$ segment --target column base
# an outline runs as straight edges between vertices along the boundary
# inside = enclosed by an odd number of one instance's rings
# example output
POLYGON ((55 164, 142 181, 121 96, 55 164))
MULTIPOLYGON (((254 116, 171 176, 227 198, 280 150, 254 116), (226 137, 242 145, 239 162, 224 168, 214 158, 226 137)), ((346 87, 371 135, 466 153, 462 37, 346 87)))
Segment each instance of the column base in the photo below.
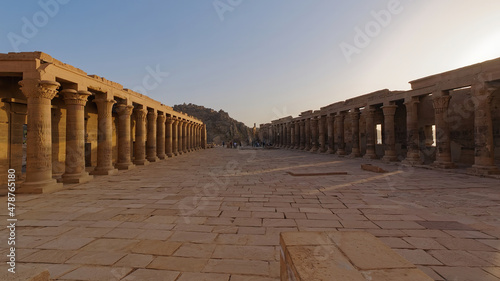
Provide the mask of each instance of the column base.
POLYGON ((319 151, 319 153, 326 153, 327 151, 327 149, 325 148, 320 148, 319 151))
POLYGON ((119 170, 130 170, 135 168, 135 165, 134 164, 130 162, 131 163, 119 163, 115 164, 115 168, 117 168, 119 170))
POLYGON ((183 153, 187 154, 185 153, 189 152, 187 150, 183 150, 183 153))
POLYGON ((456 168, 456 165, 452 162, 436 161, 432 163, 431 166, 438 168, 445 169, 449 169, 456 168))
POLYGON ((412 156, 405 158, 401 163, 405 165, 409 165, 412 166, 417 165, 421 165, 422 163, 422 159, 421 161, 420 157, 410 157, 412 156))
POLYGON ((397 156, 393 155, 384 155, 381 160, 384 162, 396 162, 398 160, 397 156))
POLYGON ((163 155, 158 155, 158 158, 161 160, 163 160, 167 157, 166 154, 161 154, 163 155))
POLYGON ((151 163, 148 160, 144 159, 140 160, 135 160, 134 159, 133 164, 137 165, 146 166, 144 165, 148 165, 151 163))
POLYGON ((326 154, 333 154, 336 152, 334 150, 329 148, 326 152, 326 154))
POLYGON ((152 163, 155 162, 159 162, 160 160, 161 159, 156 156, 152 157, 148 157, 145 159, 148 159, 146 160, 152 163))
POLYGON ((354 158, 361 157, 361 155, 359 151, 360 150, 354 149, 352 149, 352 151, 349 155, 348 157, 350 158, 354 158))
POLYGON ((88 172, 84 171, 82 173, 76 174, 64 174, 62 175, 62 179, 63 183, 71 183, 75 184, 84 183, 91 181, 94 177, 90 175, 89 174, 88 172))
POLYGON ((472 167, 467 169, 467 172, 476 175, 499 175, 500 173, 500 169, 496 166, 489 166, 477 165, 473 165, 472 167))
POLYGON ((50 179, 50 180, 39 182, 26 182, 22 183, 20 187, 16 189, 16 193, 23 194, 35 194, 50 193, 58 191, 63 189, 63 184, 61 183, 57 183, 56 179, 50 179))
POLYGON ((118 173, 118 169, 112 168, 101 168, 97 167, 92 171, 91 170, 90 175, 113 175, 118 173))
POLYGON ((177 152, 178 155, 181 155, 185 152, 180 151, 177 152))
POLYGON ((375 152, 371 152, 367 151, 365 155, 362 157, 365 159, 378 159, 377 154, 376 156, 375 152))
POLYGON ((336 153, 338 156, 345 156, 346 154, 345 150, 341 149, 338 149, 336 153))
POLYGON ((305 148, 305 146, 301 146, 300 145, 299 150, 304 150, 305 148))
POLYGON ((318 147, 314 147, 314 145, 309 151, 309 152, 314 153, 320 152, 319 151, 318 147))
POLYGON ((173 156, 178 156, 180 154, 177 152, 173 152, 173 154, 172 152, 173 156))
POLYGON ((172 153, 168 153, 165 155, 169 158, 171 158, 175 155, 172 153))

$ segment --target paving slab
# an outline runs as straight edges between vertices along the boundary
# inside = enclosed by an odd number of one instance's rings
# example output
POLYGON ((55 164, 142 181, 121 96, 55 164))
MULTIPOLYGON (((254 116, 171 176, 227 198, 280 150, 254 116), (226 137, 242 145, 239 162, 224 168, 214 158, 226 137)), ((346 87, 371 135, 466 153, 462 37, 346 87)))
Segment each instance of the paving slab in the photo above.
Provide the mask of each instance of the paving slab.
MULTIPOLYGON (((130 280, 145 280, 161 274, 173 280, 210 280, 255 281, 279 280, 279 264, 275 250, 279 243, 279 233, 285 231, 366 231, 381 239, 383 243, 418 263, 436 279, 461 278, 478 273, 485 280, 500 278, 499 267, 496 257, 500 255, 500 210, 497 203, 500 198, 499 180, 418 168, 402 169, 396 164, 378 164, 389 173, 380 174, 364 171, 359 168, 366 160, 280 149, 246 151, 234 149, 215 148, 185 154, 129 171, 119 171, 117 175, 95 177, 93 181, 50 194, 18 195, 19 216, 16 245, 23 262, 51 266, 55 280, 107 280, 126 277, 130 280), (349 175, 293 177, 287 171, 299 174, 319 174, 334 171, 347 171, 349 175), (89 258, 93 253, 99 253, 93 265, 89 258), (184 266, 185 261, 191 261, 191 266, 184 266)), ((0 215, 6 215, 6 208, 0 208, 0 215)))

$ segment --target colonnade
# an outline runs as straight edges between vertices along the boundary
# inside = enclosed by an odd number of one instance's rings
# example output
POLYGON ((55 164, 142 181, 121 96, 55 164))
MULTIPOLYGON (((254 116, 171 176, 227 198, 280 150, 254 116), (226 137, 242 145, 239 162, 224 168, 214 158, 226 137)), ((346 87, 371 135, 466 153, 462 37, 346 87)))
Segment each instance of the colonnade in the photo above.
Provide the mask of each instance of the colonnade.
POLYGON ((319 110, 302 112, 297 118, 290 116, 274 120, 270 123, 260 125, 261 137, 267 143, 280 148, 292 149, 350 157, 362 157, 368 159, 380 159, 386 162, 400 161, 408 165, 427 165, 442 169, 465 167, 469 173, 484 175, 500 173, 498 166, 500 160, 499 153, 495 154, 495 148, 500 148, 500 72, 496 71, 500 66, 500 58, 449 72, 411 81, 412 89, 407 91, 396 91, 382 90, 323 107, 319 110))
MULTIPOLYGON (((26 146, 26 167, 25 178, 17 192, 24 193, 44 193, 61 189, 64 183, 84 183, 92 180, 93 176, 115 174, 120 170, 129 170, 138 165, 144 165, 201 149, 206 147, 206 127, 200 120, 186 114, 177 112, 171 108, 149 98, 122 87, 118 84, 93 75, 89 76, 79 69, 76 76, 72 67, 61 63, 42 53, 22 53, 14 54, 0 55, 0 72, 14 73, 8 69, 14 67, 23 71, 18 75, 4 79, 3 84, 9 86, 0 90, 3 107, 16 105, 26 113, 25 121, 27 125, 25 140, 26 146), (65 148, 63 174, 58 178, 55 173, 53 165, 58 164, 61 156, 54 156, 60 146, 65 148), (32 67, 33 61, 51 64, 51 68, 42 72, 32 67), (62 120, 57 122, 65 124, 65 128, 53 127, 54 121, 53 112, 61 112, 62 120), (91 137, 95 139, 96 147, 92 147, 91 137), (11 60, 17 60, 17 65, 9 64, 11 60), (65 134, 65 141, 58 137, 65 134)), ((22 134, 2 141, 1 145, 9 151, 15 151, 23 149, 12 144, 23 142, 22 134)), ((5 171, 13 167, 11 158, 1 158, 1 165, 5 171)), ((14 126, 12 122, 0 120, 0 124, 6 124, 9 131, 23 130, 14 126)), ((22 177, 22 167, 17 167, 19 179, 22 177)))

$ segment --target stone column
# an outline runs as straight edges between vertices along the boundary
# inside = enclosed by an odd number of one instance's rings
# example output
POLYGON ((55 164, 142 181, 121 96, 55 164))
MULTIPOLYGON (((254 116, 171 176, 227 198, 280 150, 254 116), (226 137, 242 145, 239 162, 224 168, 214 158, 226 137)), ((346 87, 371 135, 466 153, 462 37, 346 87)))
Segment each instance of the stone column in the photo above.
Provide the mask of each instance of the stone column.
POLYGON ((97 158, 97 165, 91 173, 93 175, 109 175, 116 174, 118 170, 113 166, 112 160, 112 148, 113 150, 112 135, 113 130, 112 127, 112 110, 113 106, 116 102, 115 100, 103 97, 97 98, 92 102, 96 103, 98 111, 98 135, 97 158))
POLYGON ((326 125, 326 116, 319 116, 319 131, 319 152, 322 153, 326 152, 327 151, 326 144, 325 123, 326 125))
POLYGON ((360 152, 359 143, 359 117, 360 113, 358 108, 353 108, 349 114, 351 120, 352 142, 352 146, 351 153, 349 156, 353 158, 355 157, 359 157, 361 156, 360 152))
POLYGON ((366 152, 363 158, 368 159, 376 159, 377 157, 375 150, 376 136, 376 131, 375 133, 376 128, 374 122, 374 116, 376 109, 372 106, 368 106, 363 110, 363 114, 365 118, 366 126, 366 152))
POLYGON ((136 135, 134 147, 134 159, 133 163, 137 165, 146 165, 150 163, 146 159, 146 127, 147 109, 135 109, 136 121, 136 129, 135 131, 136 135))
POLYGON ((186 153, 191 151, 190 148, 190 123, 186 122, 185 133, 185 149, 186 153))
POLYGON ((334 116, 330 115, 328 115, 327 118, 327 123, 328 141, 328 148, 327 153, 329 154, 333 154, 335 150, 334 145, 335 141, 334 140, 334 116))
POLYGON ((51 101, 57 93, 57 88, 61 85, 54 81, 31 79, 25 79, 19 82, 22 93, 27 97, 27 118, 28 122, 27 137, 27 150, 26 155, 27 157, 26 180, 17 191, 19 193, 44 193, 51 192, 62 189, 63 185, 52 178, 52 154, 51 109, 51 101))
POLYGON ((170 158, 174 156, 173 149, 173 126, 174 120, 171 118, 167 118, 166 121, 166 133, 165 131, 166 138, 165 142, 166 156, 168 156, 170 158))
POLYGON ((179 122, 177 119, 173 118, 172 120, 171 118, 172 124, 172 153, 174 156, 178 156, 179 154, 179 139, 178 135, 179 131, 179 122))
POLYGON ((500 171, 495 164, 495 154, 494 149, 495 147, 493 133, 493 127, 490 104, 493 97, 492 93, 499 89, 488 83, 480 83, 472 85, 472 98, 474 101, 475 108, 474 117, 474 129, 475 151, 474 165, 468 170, 475 174, 485 175, 490 174, 500 174, 500 171))
POLYGON ((202 148, 205 149, 206 149, 207 141, 207 135, 206 128, 206 124, 203 124, 202 131, 201 130, 202 135, 201 139, 202 143, 202 148))
POLYGON ((403 163, 411 165, 417 165, 422 163, 420 156, 419 140, 418 123, 418 109, 419 97, 415 96, 408 99, 404 103, 406 108, 407 118, 407 155, 403 163))
POLYGON ((299 148, 300 150, 304 150, 305 148, 305 120, 301 120, 299 121, 300 133, 300 144, 299 148))
POLYGON ((286 148, 291 148, 293 143, 292 142, 292 136, 293 134, 292 129, 292 125, 289 121, 287 124, 286 122, 287 132, 287 136, 286 140, 287 140, 286 148))
POLYGON ((132 162, 131 159, 131 115, 133 111, 133 105, 121 104, 121 103, 116 105, 116 111, 118 115, 118 128, 117 132, 118 142, 118 158, 115 167, 120 170, 129 170, 135 167, 132 162))
POLYGON ((306 151, 310 151, 312 147, 311 146, 311 120, 310 118, 306 118, 305 121, 305 145, 304 150, 306 151))
POLYGON ((397 105, 389 104, 391 105, 382 106, 384 117, 384 142, 385 152, 382 160, 386 162, 394 161, 398 160, 396 153, 395 146, 395 125, 394 118, 397 107, 397 105))
POLYGON ((286 136, 287 132, 286 131, 286 127, 284 123, 282 124, 281 125, 282 129, 281 140, 281 147, 283 147, 283 149, 286 145, 286 136))
POLYGON ((147 118, 147 139, 146 146, 147 160, 150 162, 156 162, 160 160, 157 156, 156 140, 157 136, 156 130, 157 120, 157 116, 158 116, 155 109, 148 109, 147 118))
POLYGON ((346 154, 345 152, 344 131, 344 121, 345 113, 343 112, 338 112, 335 116, 335 132, 336 148, 337 146, 336 153, 337 155, 341 156, 346 154))
POLYGON ((162 160, 166 158, 165 149, 165 144, 166 146, 165 139, 165 125, 166 117, 164 113, 159 113, 157 119, 157 135, 156 139, 157 143, 157 147, 156 151, 158 158, 162 160))
POLYGON ((184 122, 182 124, 182 151, 183 153, 187 153, 187 124, 188 123, 184 122))
POLYGON ((191 122, 189 125, 189 149, 190 151, 194 151, 194 132, 193 125, 191 122))
POLYGON ((316 117, 312 118, 311 119, 311 138, 312 136, 311 143, 312 146, 310 152, 318 152, 318 118, 316 117))
POLYGON ((448 111, 449 101, 451 98, 448 91, 438 91, 433 93, 433 103, 435 114, 436 140, 437 144, 436 145, 437 150, 436 153, 436 161, 432 164, 437 167, 446 169, 455 167, 454 163, 451 160, 451 153, 450 136, 448 120, 448 111))
POLYGON ((84 107, 91 93, 87 91, 78 91, 71 89, 66 89, 61 91, 66 105, 66 149, 65 172, 62 176, 63 183, 83 183, 89 181, 94 178, 85 171, 85 133, 84 107))
POLYGON ((178 120, 178 135, 177 133, 178 139, 178 154, 181 155, 184 153, 183 142, 183 126, 184 122, 182 120, 178 120))
POLYGON ((294 124, 294 149, 299 149, 300 147, 300 121, 298 120, 296 120, 294 124))

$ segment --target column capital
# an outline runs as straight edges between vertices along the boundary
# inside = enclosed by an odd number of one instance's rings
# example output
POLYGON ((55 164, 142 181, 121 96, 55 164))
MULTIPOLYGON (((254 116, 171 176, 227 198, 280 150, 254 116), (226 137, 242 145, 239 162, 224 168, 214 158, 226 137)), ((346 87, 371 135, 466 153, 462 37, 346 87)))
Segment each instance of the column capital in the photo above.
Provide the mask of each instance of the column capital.
POLYGON ((141 119, 139 120, 145 121, 147 116, 147 110, 145 109, 135 109, 134 112, 138 119, 141 119))
POLYGON ((129 116, 132 114, 134 107, 131 105, 124 104, 122 103, 118 103, 116 106, 116 112, 117 112, 119 116, 129 116))
POLYGON ((473 96, 477 98, 484 98, 488 99, 489 102, 492 97, 492 93, 498 89, 500 87, 487 82, 482 82, 484 83, 476 83, 471 86, 472 92, 472 96, 473 96))
POLYGON ((405 107, 406 106, 414 104, 416 104, 420 103, 420 97, 418 96, 411 96, 413 97, 406 98, 404 102, 405 107))
POLYGON ((41 81, 37 79, 24 79, 18 83, 21 87, 22 93, 28 98, 39 98, 46 99, 50 100, 54 98, 57 93, 57 89, 61 86, 57 81, 43 80, 41 81))
POLYGON ((435 113, 439 114, 444 112, 448 109, 450 98, 451 100, 451 96, 447 95, 443 95, 441 96, 437 96, 432 98, 433 104, 434 110, 435 108, 435 113))
POLYGON ((353 108, 349 113, 349 115, 352 119, 353 117, 355 118, 359 118, 360 113, 359 108, 353 108))
POLYGON ((88 98, 91 94, 90 92, 84 91, 78 91, 71 89, 65 89, 61 91, 60 91, 66 104, 78 105, 85 106, 86 103, 88 98))
POLYGON ((111 117, 112 115, 112 107, 116 102, 115 100, 111 99, 102 98, 98 98, 93 100, 93 102, 96 103, 96 104, 98 108, 98 113, 100 117, 111 117))
POLYGON ((166 119, 166 117, 164 113, 158 113, 157 120, 157 121, 161 123, 165 123, 166 119))
POLYGON ((147 111, 147 115, 148 119, 156 119, 158 115, 157 111, 154 109, 148 109, 147 111))
POLYGON ((383 111, 384 116, 391 116, 395 115, 396 110, 398 106, 393 104, 389 104, 391 105, 385 105, 381 107, 383 111))

